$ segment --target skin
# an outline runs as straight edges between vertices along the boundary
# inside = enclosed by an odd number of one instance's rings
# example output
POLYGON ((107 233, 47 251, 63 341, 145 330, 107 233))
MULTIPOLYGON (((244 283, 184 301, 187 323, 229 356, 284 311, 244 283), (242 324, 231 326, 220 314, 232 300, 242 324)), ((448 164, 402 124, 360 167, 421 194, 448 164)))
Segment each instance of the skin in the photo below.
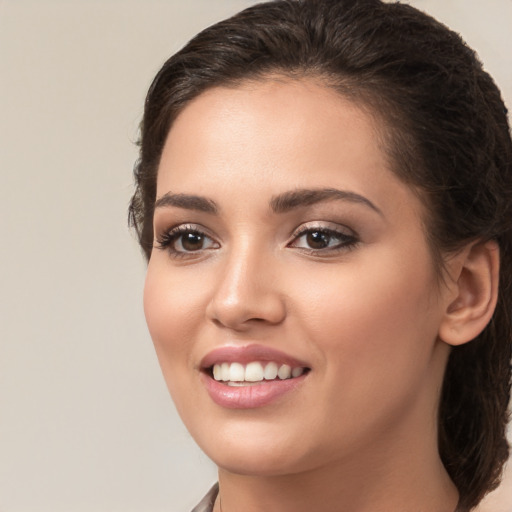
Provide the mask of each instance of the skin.
POLYGON ((154 219, 156 242, 149 264, 144 296, 145 314, 167 385, 182 419, 201 448, 218 465, 223 512, 313 511, 339 512, 341 503, 350 512, 408 511, 454 512, 458 496, 440 461, 437 449, 436 412, 449 346, 439 338, 439 331, 455 291, 438 280, 424 233, 423 210, 417 196, 390 171, 379 142, 377 121, 338 94, 314 81, 268 80, 230 88, 214 88, 202 94, 185 108, 174 123, 166 141, 158 173, 157 199, 170 194, 191 194, 215 202, 217 213, 164 203, 156 209, 154 219), (311 371, 296 390, 263 407, 241 410, 223 408, 212 401, 202 382, 200 362, 214 348, 252 343, 274 347, 308 364, 311 371), (367 200, 330 199, 276 213, 268 206, 276 195, 300 189, 316 190, 328 188, 355 193, 367 200), (168 231, 178 225, 201 230, 207 237, 201 249, 185 252, 179 236, 173 239, 174 251, 159 246, 168 231), (341 239, 330 237, 331 246, 356 240, 352 245, 310 251, 307 237, 296 232, 302 228, 334 229, 342 233, 341 239))

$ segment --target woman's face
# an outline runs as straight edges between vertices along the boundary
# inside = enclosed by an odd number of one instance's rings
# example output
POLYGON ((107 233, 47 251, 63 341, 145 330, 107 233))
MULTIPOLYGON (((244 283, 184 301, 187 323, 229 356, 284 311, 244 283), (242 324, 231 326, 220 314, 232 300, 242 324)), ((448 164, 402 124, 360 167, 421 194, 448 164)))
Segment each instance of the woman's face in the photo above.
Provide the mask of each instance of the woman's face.
POLYGON ((270 80, 231 88, 216 88, 203 93, 183 110, 170 131, 160 162, 154 220, 155 243, 148 270, 144 297, 146 317, 166 381, 182 419, 201 448, 220 466, 239 473, 262 474, 293 473, 362 458, 364 453, 383 453, 399 446, 404 455, 422 450, 422 443, 435 438, 436 406, 448 350, 437 336, 446 301, 438 284, 423 230, 422 207, 413 192, 389 171, 386 156, 380 147, 374 119, 335 92, 311 81, 270 80))

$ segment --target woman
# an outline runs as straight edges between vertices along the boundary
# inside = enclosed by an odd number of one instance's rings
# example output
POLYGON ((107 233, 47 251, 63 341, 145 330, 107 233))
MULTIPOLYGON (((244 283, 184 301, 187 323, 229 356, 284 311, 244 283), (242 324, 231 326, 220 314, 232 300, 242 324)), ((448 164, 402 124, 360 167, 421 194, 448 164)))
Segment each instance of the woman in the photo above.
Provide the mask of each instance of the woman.
POLYGON ((510 384, 512 277, 512 147, 505 109, 496 85, 458 36, 431 18, 406 5, 370 0, 281 0, 257 5, 205 30, 165 63, 151 86, 146 101, 130 218, 149 263, 144 298, 147 322, 169 390, 181 416, 197 443, 219 467, 219 483, 195 510, 220 512, 249 511, 470 511, 497 485, 508 450, 505 434, 510 384))

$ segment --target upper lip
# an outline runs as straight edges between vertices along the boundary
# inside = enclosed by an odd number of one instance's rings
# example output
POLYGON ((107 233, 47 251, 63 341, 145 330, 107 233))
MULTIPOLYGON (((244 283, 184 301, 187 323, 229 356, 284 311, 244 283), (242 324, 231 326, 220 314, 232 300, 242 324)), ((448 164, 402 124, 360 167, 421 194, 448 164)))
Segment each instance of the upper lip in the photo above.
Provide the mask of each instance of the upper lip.
POLYGON ((211 351, 201 360, 200 365, 201 369, 207 369, 216 364, 237 362, 243 364, 247 364, 254 361, 265 362, 275 362, 279 364, 286 364, 292 367, 298 367, 309 368, 308 364, 279 350, 266 346, 254 344, 243 346, 237 346, 229 345, 217 348, 211 351))

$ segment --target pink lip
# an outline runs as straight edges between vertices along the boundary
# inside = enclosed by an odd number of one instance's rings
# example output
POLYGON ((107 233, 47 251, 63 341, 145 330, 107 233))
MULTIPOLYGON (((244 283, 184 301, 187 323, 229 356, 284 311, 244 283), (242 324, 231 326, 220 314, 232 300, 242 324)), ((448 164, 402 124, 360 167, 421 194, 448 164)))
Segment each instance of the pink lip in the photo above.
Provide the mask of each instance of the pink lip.
POLYGON ((249 345, 244 347, 228 346, 219 348, 212 351, 203 358, 200 365, 203 370, 200 376, 211 399, 217 404, 225 408, 234 409, 246 409, 262 407, 276 401, 279 397, 292 392, 303 383, 308 374, 307 372, 299 377, 281 380, 266 381, 256 384, 232 387, 224 383, 215 381, 208 370, 215 364, 237 362, 245 364, 255 361, 275 361, 278 365, 287 364, 293 368, 298 367, 310 368, 308 364, 276 349, 259 345, 249 345))
POLYGON ((273 361, 279 364, 287 364, 292 367, 309 367, 308 364, 293 357, 285 353, 270 347, 254 344, 240 347, 236 346, 227 346, 221 347, 210 352, 201 360, 200 366, 203 370, 209 368, 215 364, 219 364, 225 362, 238 362, 242 364, 247 364, 254 361, 268 362, 273 361))
POLYGON ((201 378, 211 398, 216 404, 229 409, 248 409, 262 407, 271 403, 280 397, 295 390, 304 380, 308 376, 305 374, 296 378, 282 380, 264 381, 260 384, 255 384, 246 386, 232 387, 224 383, 216 381, 206 373, 201 373, 201 378))

